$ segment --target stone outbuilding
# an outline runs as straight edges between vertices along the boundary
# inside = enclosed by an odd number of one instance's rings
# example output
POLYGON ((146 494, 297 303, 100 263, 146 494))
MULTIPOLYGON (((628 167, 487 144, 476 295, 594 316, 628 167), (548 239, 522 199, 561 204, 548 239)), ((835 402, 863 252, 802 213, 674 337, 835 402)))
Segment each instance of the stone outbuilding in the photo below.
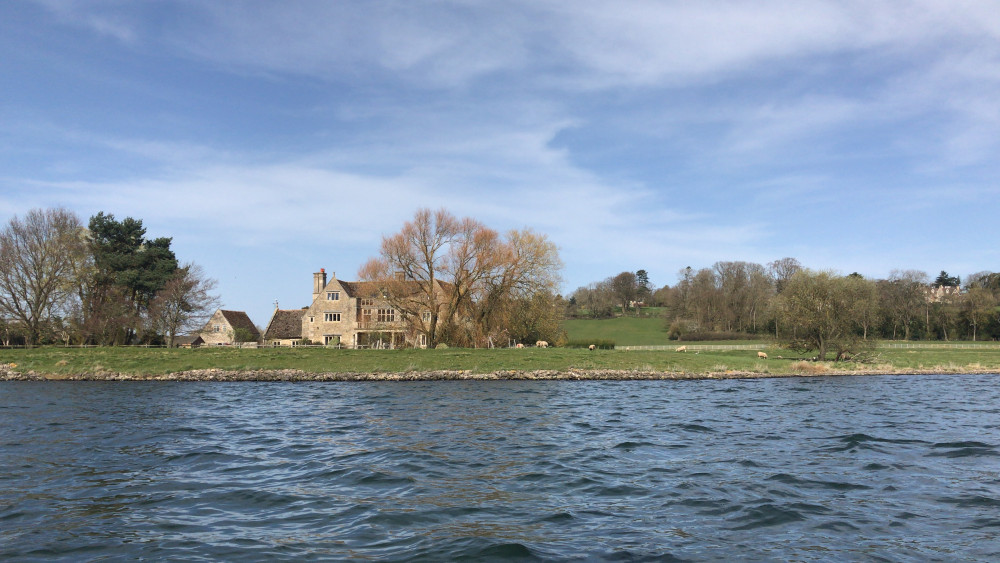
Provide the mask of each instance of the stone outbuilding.
POLYGON ((246 329, 250 333, 253 343, 258 343, 261 338, 260 332, 245 312, 224 310, 218 309, 199 334, 206 346, 221 345, 231 345, 236 344, 236 329, 246 329))
POLYGON ((265 330, 263 338, 265 346, 294 346, 299 344, 302 339, 303 316, 307 313, 307 308, 287 310, 275 309, 273 314, 265 330))

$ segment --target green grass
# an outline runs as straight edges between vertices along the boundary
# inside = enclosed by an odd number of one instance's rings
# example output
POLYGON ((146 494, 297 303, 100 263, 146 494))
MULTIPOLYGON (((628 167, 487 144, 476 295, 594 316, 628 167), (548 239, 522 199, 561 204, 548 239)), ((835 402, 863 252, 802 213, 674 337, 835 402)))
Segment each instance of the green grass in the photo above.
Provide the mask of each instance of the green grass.
POLYGON ((660 316, 654 317, 622 317, 598 320, 590 319, 574 319, 566 320, 563 325, 570 340, 605 339, 614 340, 618 346, 635 345, 664 345, 670 343, 664 324, 664 320, 660 316))
POLYGON ((775 374, 804 373, 823 373, 830 370, 875 369, 884 371, 903 370, 956 372, 967 371, 1000 371, 1000 350, 995 348, 965 349, 930 348, 911 350, 880 349, 878 360, 871 365, 801 362, 795 353, 774 347, 767 349, 770 360, 759 360, 755 351, 738 350, 697 352, 597 350, 553 348, 547 349, 512 349, 382 350, 288 349, 253 349, 209 348, 190 350, 177 349, 105 348, 80 349, 48 348, 0 350, 0 363, 16 363, 16 371, 61 375, 108 372, 156 375, 195 369, 252 370, 294 369, 312 373, 329 372, 388 372, 462 370, 484 373, 506 370, 629 370, 698 373, 719 373, 729 371, 746 371, 775 374))

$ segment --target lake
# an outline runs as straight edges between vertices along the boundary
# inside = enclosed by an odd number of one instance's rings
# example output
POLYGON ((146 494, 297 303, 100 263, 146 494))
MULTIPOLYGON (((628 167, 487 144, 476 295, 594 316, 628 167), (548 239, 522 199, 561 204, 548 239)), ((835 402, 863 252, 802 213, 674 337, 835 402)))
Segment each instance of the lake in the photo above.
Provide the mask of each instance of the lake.
POLYGON ((686 381, 480 381, 321 383, 108 382, 7 382, 0 384, 0 560, 178 559, 183 560, 301 560, 726 561, 736 559, 767 561, 943 561, 1000 559, 1000 377, 993 375, 926 375, 686 381))

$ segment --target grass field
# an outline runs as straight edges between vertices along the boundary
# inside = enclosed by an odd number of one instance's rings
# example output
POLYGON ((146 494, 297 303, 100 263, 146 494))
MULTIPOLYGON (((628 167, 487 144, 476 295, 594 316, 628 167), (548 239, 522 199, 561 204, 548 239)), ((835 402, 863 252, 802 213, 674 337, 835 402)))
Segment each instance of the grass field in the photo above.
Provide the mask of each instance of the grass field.
POLYGON ((1000 349, 985 346, 971 349, 926 348, 905 350, 881 349, 879 358, 871 364, 803 362, 792 353, 775 347, 767 349, 769 360, 758 360, 755 351, 740 350, 691 352, 563 349, 559 348, 541 349, 343 350, 317 348, 279 349, 270 348, 254 349, 214 348, 193 349, 96 348, 82 349, 50 348, 0 350, 0 364, 17 364, 16 371, 60 375, 92 373, 161 374, 200 369, 218 369, 240 371, 291 369, 312 373, 335 372, 350 373, 462 370, 485 373, 507 370, 524 371, 620 370, 697 373, 751 372, 765 374, 817 374, 845 370, 873 371, 1000 372, 1000 349))
POLYGON ((615 340, 616 345, 660 345, 669 344, 663 318, 656 316, 651 317, 622 317, 598 320, 590 319, 569 319, 564 322, 564 326, 570 340, 605 339, 615 340))

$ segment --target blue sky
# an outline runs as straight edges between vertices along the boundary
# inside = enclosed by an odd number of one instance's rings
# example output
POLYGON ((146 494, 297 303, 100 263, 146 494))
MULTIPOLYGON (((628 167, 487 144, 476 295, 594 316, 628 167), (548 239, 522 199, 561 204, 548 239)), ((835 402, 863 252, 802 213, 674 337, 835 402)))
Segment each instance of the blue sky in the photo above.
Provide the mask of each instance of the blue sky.
POLYGON ((528 227, 546 233, 561 248, 566 292, 625 270, 647 269, 654 285, 675 284, 679 269, 706 267, 719 260, 770 261, 791 255, 810 267, 883 278, 894 268, 966 274, 1000 268, 996 221, 1000 205, 1000 4, 996 1, 596 1, 215 1, 11 1, 0 3, 0 220, 36 207, 65 206, 86 219, 100 211, 143 219, 150 236, 171 236, 180 259, 199 263, 217 281, 226 308, 245 310, 264 326, 277 299, 283 309, 308 305, 313 272, 323 267, 345 280, 419 207, 446 207, 458 216, 472 216, 499 230, 528 227))

